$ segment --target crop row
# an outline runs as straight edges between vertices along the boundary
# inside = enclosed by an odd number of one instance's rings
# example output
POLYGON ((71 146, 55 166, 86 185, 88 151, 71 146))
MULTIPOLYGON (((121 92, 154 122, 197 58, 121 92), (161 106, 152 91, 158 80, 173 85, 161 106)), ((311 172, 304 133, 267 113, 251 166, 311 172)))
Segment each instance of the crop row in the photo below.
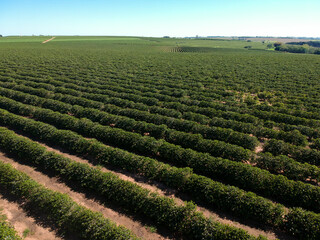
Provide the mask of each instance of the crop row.
MULTIPOLYGON (((69 234, 82 239, 94 239, 98 240, 107 239, 138 239, 128 230, 123 227, 117 226, 116 224, 105 218, 100 213, 94 212, 83 207, 74 202, 71 198, 66 195, 48 189, 38 183, 25 174, 15 169, 11 166, 0 161, 0 181, 1 191, 5 191, 15 197, 26 201, 28 205, 28 209, 32 209, 31 212, 41 214, 45 217, 45 219, 53 223, 57 229, 67 235, 69 234)), ((1 143, 3 143, 3 138, 1 143)))
MULTIPOLYGON (((189 133, 185 133, 177 131, 172 130, 166 135, 168 136, 163 136, 166 140, 174 144, 179 144, 185 147, 190 147, 198 151, 203 152, 207 152, 214 156, 219 156, 232 159, 238 161, 249 160, 250 156, 250 151, 236 145, 229 144, 221 141, 203 139, 200 135, 196 135, 189 133)), ((121 129, 117 128, 113 128, 109 126, 104 126, 104 136, 100 136, 106 141, 110 141, 115 144, 119 144, 123 147, 140 153, 146 153, 154 155, 158 152, 162 144, 167 143, 163 140, 157 140, 152 137, 143 137, 137 133, 127 132, 121 129), (152 149, 145 149, 146 146, 132 142, 135 138, 137 142, 138 141, 143 139, 148 140, 150 147, 153 146, 152 149), (140 147, 137 145, 141 145, 140 147)), ((76 119, 76 118, 65 114, 65 117, 69 118, 71 121, 76 119)), ((87 135, 93 135, 88 128, 88 130, 87 135)), ((72 130, 72 125, 68 124, 68 125, 72 130)))
POLYGON ((36 121, 14 115, 2 110, 0 117, 1 124, 17 130, 22 131, 32 137, 57 145, 77 154, 87 154, 98 163, 124 169, 131 172, 146 176, 147 178, 156 180, 162 182, 168 186, 173 187, 184 193, 191 195, 196 200, 202 201, 213 207, 227 211, 244 218, 255 219, 264 224, 270 224, 276 226, 284 211, 282 205, 275 205, 269 200, 259 197, 252 193, 248 193, 235 187, 228 186, 205 177, 200 176, 192 173, 192 169, 188 168, 176 168, 149 158, 135 155, 119 149, 108 147, 94 140, 88 140, 70 131, 62 130, 58 130, 52 126, 36 121))
MULTIPOLYGON (((2 111, 1 114, 1 123, 12 128, 26 131, 34 136, 64 147, 71 151, 81 154, 88 154, 99 162, 102 161, 132 171, 145 175, 150 178, 165 182, 169 186, 179 187, 181 191, 189 194, 198 199, 213 205, 217 205, 217 203, 212 195, 207 192, 209 185, 214 186, 210 179, 198 176, 207 184, 198 183, 192 187, 188 187, 185 182, 190 174, 190 170, 173 170, 176 168, 170 168, 167 177, 163 177, 162 170, 168 168, 153 159, 126 153, 120 149, 114 150, 103 145, 97 145, 87 140, 80 136, 67 131, 57 130, 49 125, 2 111), (59 134, 59 139, 55 139, 56 134, 59 134)), ((251 190, 259 192, 264 195, 273 197, 286 202, 291 205, 301 206, 316 210, 320 204, 317 197, 320 193, 320 189, 311 185, 298 182, 291 181, 282 176, 273 175, 263 170, 243 164, 222 159, 215 159, 207 155, 177 148, 173 152, 180 155, 181 159, 169 159, 173 164, 190 166, 195 171, 205 175, 210 175, 214 177, 238 186, 251 190)), ((240 212, 244 215, 249 214, 254 217, 253 211, 246 208, 247 212, 240 212)), ((263 214, 263 219, 269 215, 263 214)))
POLYGON ((264 150, 271 153, 275 155, 288 155, 292 158, 300 162, 304 162, 312 164, 318 166, 320 166, 320 151, 319 151, 315 149, 309 149, 298 146, 293 145, 280 140, 270 139, 272 140, 267 141, 266 145, 264 150))
MULTIPOLYGON (((320 137, 320 132, 312 128, 307 126, 299 125, 298 126, 285 123, 276 123, 269 120, 264 124, 269 127, 267 129, 261 125, 258 126, 255 124, 244 122, 242 122, 230 119, 230 116, 225 114, 224 117, 227 119, 210 116, 210 117, 197 113, 184 111, 182 114, 182 118, 187 119, 201 123, 206 125, 215 126, 220 126, 226 128, 230 128, 237 131, 247 133, 251 133, 258 137, 274 138, 282 140, 298 145, 306 145, 306 140, 303 136, 295 134, 287 133, 288 131, 297 130, 311 138, 316 138, 320 137), (269 128, 275 126, 286 131, 276 131, 269 128)), ((56 88, 49 84, 29 82, 19 80, 17 81, 27 85, 52 91, 56 88)), ((70 84, 65 84, 60 81, 53 81, 58 86, 67 86, 70 84)), ((78 96, 79 94, 69 89, 66 94, 72 94, 78 96)), ((180 113, 173 113, 172 111, 168 111, 170 112, 169 116, 173 116, 178 117, 180 113)), ((124 105, 123 105, 125 101, 122 100, 122 105, 127 107, 128 102, 124 105)), ((113 103, 119 104, 119 99, 113 103)), ((227 111, 226 107, 220 108, 227 111)), ((153 108, 151 108, 151 112, 156 110, 153 108)), ((161 114, 169 114, 162 111, 161 114)), ((160 113, 158 109, 155 113, 160 113)), ((45 81, 50 83, 54 80, 49 81, 45 81)), ((81 81, 77 84, 81 85, 81 81)), ((137 109, 141 108, 141 104, 137 109)), ((100 87, 103 88, 104 84, 100 87)), ((74 87, 74 83, 72 86, 74 87)))
POLYGON ((245 231, 217 223, 205 218, 203 215, 195 210, 195 206, 191 203, 184 205, 178 206, 172 198, 159 195, 128 181, 122 180, 113 173, 106 173, 82 163, 78 163, 53 152, 49 152, 39 144, 18 135, 4 128, 0 128, 0 135, 1 149, 12 156, 16 157, 43 170, 50 171, 50 173, 72 182, 102 198, 107 202, 111 202, 116 205, 132 213, 138 213, 153 220, 158 224, 164 226, 177 234, 187 236, 193 239, 211 239, 215 238, 222 239, 250 239, 250 237, 245 231))
MULTIPOLYGON (((319 121, 311 119, 314 118, 319 119, 320 117, 315 113, 301 113, 299 116, 289 115, 287 111, 275 112, 270 110, 269 106, 251 109, 247 108, 241 108, 238 106, 232 106, 210 101, 185 100, 184 98, 162 98, 163 102, 161 102, 152 95, 148 95, 144 96, 144 94, 138 91, 133 94, 126 92, 127 86, 119 90, 119 86, 114 89, 109 85, 109 89, 105 89, 104 85, 89 85, 84 82, 80 86, 77 84, 63 82, 59 82, 59 86, 63 86, 67 88, 79 91, 84 94, 89 93, 96 93, 129 100, 131 101, 143 103, 150 106, 157 106, 170 108, 182 112, 191 111, 193 112, 204 113, 208 112, 208 108, 212 110, 233 112, 233 114, 237 113, 246 115, 247 114, 258 117, 265 120, 272 120, 278 122, 282 122, 295 125, 320 126, 319 121), (265 108, 268 111, 264 111, 265 108)), ((32 82, 28 83, 34 86, 37 85, 32 82)), ((251 119, 252 123, 258 123, 252 119, 251 119)), ((61 91, 61 89, 57 89, 54 91, 61 91)), ((246 121, 250 120, 247 116, 246 121)))
MULTIPOLYGON (((14 156, 36 166, 41 169, 49 171, 69 181, 75 182, 83 188, 91 191, 107 200, 112 202, 130 211, 142 214, 153 219, 159 224, 165 225, 177 233, 186 235, 192 239, 254 239, 244 231, 236 228, 214 222, 203 217, 203 215, 195 211, 194 207, 191 203, 187 203, 186 206, 177 206, 172 199, 166 197, 162 197, 127 181, 121 180, 112 173, 102 173, 101 171, 84 164, 76 162, 52 152, 48 152, 45 148, 36 143, 15 134, 15 133, 4 128, 0 128, 0 145, 1 149, 14 156)), ((320 232, 317 226, 320 220, 320 215, 300 209, 291 209, 283 222, 279 222, 281 228, 291 234, 308 239, 316 239, 320 232)), ((233 194, 237 194, 235 190, 233 194)))
MULTIPOLYGON (((88 108, 84 108, 76 105, 72 106, 59 101, 39 97, 10 90, 0 89, 0 93, 14 99, 34 105, 41 106, 60 112, 71 114, 77 117, 88 117, 90 120, 98 122, 104 125, 112 125, 127 130, 134 130, 141 133, 147 133, 154 137, 158 138, 163 137, 167 130, 170 134, 170 130, 164 125, 154 125, 143 122, 138 123, 133 120, 109 114, 96 109, 88 108)), ((280 173, 292 179, 304 181, 308 179, 320 181, 320 171, 317 167, 307 164, 302 164, 287 158, 281 158, 281 160, 268 156, 267 158, 258 156, 253 162, 258 164, 259 167, 266 169, 275 173, 280 173)), ((173 141, 184 146, 195 148, 194 146, 199 143, 200 136, 188 134, 184 134, 187 137, 180 139, 176 137, 173 141), (188 141, 184 142, 186 138, 188 141)), ((183 126, 189 127, 189 131, 195 132, 207 129, 201 125, 189 125, 186 121, 182 121, 183 126)), ((15 106, 14 102, 4 98, 0 98, 1 99, 0 103, 3 108, 10 108, 10 106, 15 106)), ((176 120, 168 123, 171 126, 176 124, 176 120)), ((176 134, 171 134, 171 138, 178 135, 176 134)), ((113 108, 113 109, 121 111, 121 109, 113 108)), ((183 135, 181 132, 179 136, 183 135)))
MULTIPOLYGON (((233 131, 230 129, 223 129, 213 126, 221 126, 225 128, 231 128, 246 133, 252 133, 259 137, 275 138, 299 145, 306 145, 306 137, 295 131, 291 132, 277 131, 267 128, 254 126, 253 124, 224 119, 215 117, 211 119, 195 113, 189 112, 183 113, 182 118, 187 119, 187 120, 180 119, 164 116, 157 113, 153 114, 145 111, 127 108, 131 106, 119 104, 118 100, 112 99, 116 101, 103 102, 108 105, 103 110, 113 113, 157 124, 165 124, 169 127, 182 131, 193 132, 199 122, 205 125, 200 127, 204 130, 198 132, 196 131, 193 133, 200 133, 206 138, 214 139, 215 138, 235 144, 237 144, 249 149, 253 149, 257 145, 256 138, 233 131), (204 134, 209 131, 215 133, 214 135, 204 134), (115 106, 116 105, 121 105, 123 108, 115 106), (212 127, 205 126, 207 125, 212 127)), ((97 102, 80 97, 77 97, 66 94, 62 96, 58 94, 54 94, 43 89, 36 89, 22 85, 19 85, 7 83, 2 83, 2 87, 10 88, 35 95, 54 99, 74 104, 101 109, 105 105, 100 102, 97 102)), ((313 136, 314 131, 308 134, 313 136)), ((2 90, 3 94, 7 94, 2 90)), ((13 93, 10 94, 13 98, 13 93)))
MULTIPOLYGON (((24 92, 44 97, 47 97, 55 99, 62 98, 68 101, 78 101, 80 105, 81 103, 86 105, 86 101, 91 101, 87 99, 82 97, 75 97, 75 95, 79 95, 67 89, 59 87, 55 89, 60 89, 59 93, 64 92, 63 97, 58 94, 54 94, 53 92, 42 89, 41 90, 21 85, 6 83, 1 83, 2 87, 11 88, 24 92)), ((256 146, 256 139, 248 135, 233 131, 230 129, 223 129, 216 127, 211 127, 210 130, 216 132, 211 138, 209 134, 206 138, 215 139, 214 137, 216 134, 219 140, 226 141, 235 144, 239 144, 244 147, 252 149, 256 146)), ((127 101, 122 102, 125 104, 119 103, 120 99, 109 98, 109 101, 107 96, 95 94, 90 95, 96 95, 95 99, 99 101, 99 99, 105 104, 114 104, 123 107, 135 108, 133 103, 130 105, 126 104, 127 101)), ((159 110, 155 109, 150 109, 151 114, 148 112, 149 108, 143 108, 139 107, 138 110, 152 117, 160 117, 159 114, 163 114, 167 115, 162 111, 166 111, 166 109, 159 110)), ((165 124, 165 123, 173 120, 172 117, 176 117, 179 118, 183 116, 179 113, 175 115, 161 116, 163 119, 161 124, 165 124)), ((182 125, 182 120, 176 119, 174 120, 182 125)), ((192 123, 188 121, 190 125, 191 124, 196 125, 196 123, 192 123)), ((37 86, 37 88, 41 88, 41 86, 37 86)), ((184 130, 188 132, 188 129, 184 130)), ((172 124, 173 127, 176 126, 172 124)))
MULTIPOLYGON (((208 97, 204 99, 204 95, 208 95, 208 91, 203 92, 203 91, 198 92, 200 88, 188 89, 184 89, 187 95, 191 97, 191 99, 183 98, 183 95, 177 95, 177 89, 173 88, 160 91, 155 91, 155 86, 154 81, 147 89, 145 81, 143 84, 143 91, 141 91, 141 87, 130 84, 129 87, 127 81, 121 84, 121 80, 117 79, 113 81, 109 78, 107 86, 104 81, 94 81, 83 78, 82 81, 76 83, 77 87, 93 88, 98 89, 102 91, 106 89, 118 92, 122 92, 127 94, 140 95, 142 98, 140 102, 143 102, 148 105, 155 105, 159 103, 159 101, 170 102, 178 102, 189 105, 210 106, 214 104, 214 108, 224 109, 227 111, 232 111, 245 113, 249 113, 253 111, 252 109, 268 111, 281 113, 298 117, 313 119, 320 119, 319 113, 313 112, 309 112, 298 110, 291 110, 287 108, 264 105, 257 105, 249 106, 235 102, 232 102, 238 106, 230 107, 232 104, 231 100, 228 104, 217 103, 212 103, 213 98, 212 94, 216 94, 213 96, 225 96, 227 92, 219 90, 211 90, 208 97), (148 100, 145 99, 147 96, 148 100)), ((75 81, 71 79, 64 79, 64 83, 75 83, 75 81)), ((36 78, 32 78, 30 82, 40 81, 36 78)), ((56 84, 59 81, 55 81, 56 84)))
MULTIPOLYGON (((52 59, 50 64, 46 64, 40 61, 38 56, 33 56, 30 64, 27 59, 20 57, 24 70, 30 68, 30 74, 36 75, 32 64, 39 64, 41 70, 46 68, 47 72, 42 74, 51 76, 51 72, 56 71, 57 75, 75 79, 80 81, 85 78, 92 79, 98 78, 103 79, 110 78, 119 79, 124 78, 126 81, 135 83, 141 78, 143 83, 152 81, 154 85, 163 84, 177 88, 181 87, 190 88, 199 82, 204 84, 209 91, 213 88, 234 88, 248 92, 248 87, 252 89, 267 88, 282 90, 286 93, 305 97, 305 89, 300 89, 300 85, 307 87, 310 92, 310 96, 315 95, 315 89, 310 88, 307 84, 300 84, 297 79, 303 79, 303 75, 306 71, 300 67, 298 72, 292 69, 290 64, 283 64, 288 59, 281 59, 281 57, 274 61, 274 56, 255 56, 256 62, 251 61, 239 54, 239 59, 244 60, 244 63, 221 55, 214 59, 203 56, 197 56, 190 61, 183 56, 172 56, 172 59, 164 56, 152 55, 147 57, 149 61, 140 61, 143 53, 139 54, 136 51, 137 57, 130 54, 128 58, 122 56, 121 60, 112 56, 90 56, 90 60, 110 59, 106 63, 104 66, 95 65, 88 67, 86 64, 85 57, 75 63, 74 59, 67 57, 63 58, 58 57, 61 62, 52 59), (168 65, 163 64, 163 62, 170 62, 173 66, 168 69, 168 65), (214 62, 214 68, 209 64, 202 65, 206 61, 210 63, 214 62), (279 59, 284 60, 281 64, 275 65, 279 59), (254 87, 252 87, 252 81, 243 81, 248 79, 254 80, 254 87), (260 74, 267 70, 269 74, 260 74), (113 60, 117 63, 115 64, 110 64, 113 60), (226 59, 231 62, 225 64, 226 59), (145 65, 154 65, 150 68, 145 65), (238 73, 234 74, 235 67, 238 73), (267 67, 264 69, 263 61, 267 67), (173 59, 178 60, 173 63, 173 59), (222 60, 218 63, 217 59, 222 60), (229 64, 232 62, 237 64, 229 64), (201 71, 198 70, 201 66, 201 71), (202 72, 205 71, 205 76, 202 72), (283 67, 286 69, 284 72, 283 67)), ((316 82, 317 71, 312 73, 308 72, 309 77, 308 83, 316 82)), ((38 55, 44 53, 37 51, 38 55)), ((312 64, 312 61, 305 61, 307 62, 312 64)), ((13 63, 11 68, 15 67, 13 63)), ((64 55, 62 51, 60 55, 64 55)), ((55 54, 54 58, 58 58, 55 54)))

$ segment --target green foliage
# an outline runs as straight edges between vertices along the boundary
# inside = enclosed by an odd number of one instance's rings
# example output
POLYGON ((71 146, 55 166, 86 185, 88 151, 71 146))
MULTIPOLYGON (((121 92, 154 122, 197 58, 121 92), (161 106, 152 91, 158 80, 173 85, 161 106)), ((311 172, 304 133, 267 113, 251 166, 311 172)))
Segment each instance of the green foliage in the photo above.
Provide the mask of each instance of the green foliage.
MULTIPOLYGON (((312 231, 318 231, 302 225, 309 220, 307 212, 292 214, 291 227, 285 227, 281 205, 272 203, 268 200, 233 187, 216 182, 211 179, 236 186, 290 206, 298 206, 319 212, 319 188, 299 181, 315 184, 319 179, 319 160, 317 142, 320 137, 320 106, 318 57, 311 54, 284 54, 274 51, 267 51, 261 42, 251 41, 252 50, 247 51, 248 42, 240 41, 209 39, 186 39, 103 37, 58 37, 49 44, 42 44, 42 37, 6 37, 0 39, 0 107, 30 119, 23 118, 0 111, 0 125, 11 127, 38 139, 54 144, 71 152, 87 156, 102 165, 107 164, 156 180, 187 194, 190 198, 238 216, 243 220, 250 219, 262 224, 270 224, 274 227, 281 227, 298 238, 314 238, 312 231), (264 143, 264 153, 257 154, 253 152, 259 144, 258 139, 264 143), (96 138, 114 147, 107 147, 89 137, 96 138), (165 161, 180 168, 170 166, 158 161, 165 161), (56 127, 32 120, 48 122, 56 127), (26 105, 19 104, 6 98, 13 99, 26 105), (118 148, 127 149, 130 153, 118 148)), ((233 231, 228 237, 224 227, 202 220, 186 225, 194 235, 210 238, 241 239, 242 233, 233 231), (213 233, 212 228, 222 229, 213 233)), ((318 49, 303 44, 316 46, 317 42, 305 43, 296 46, 277 43, 275 47, 288 51, 318 53, 318 49)), ((60 158, 59 163, 53 164, 53 158, 50 154, 47 162, 56 171, 65 167, 66 161, 60 158)), ((17 152, 16 158, 23 158, 26 145, 18 141, 12 153, 17 152)), ((31 152, 26 152, 26 156, 41 155, 36 147, 30 145, 31 152)), ((69 169, 75 172, 74 178, 84 169, 73 166, 69 169)), ((289 208, 289 213, 296 212, 289 208)))
POLYGON ((319 239, 320 237, 320 215, 312 212, 307 212, 300 208, 294 208, 296 209, 292 209, 286 217, 286 222, 284 228, 294 236, 299 239, 304 239, 309 240, 319 239))
MULTIPOLYGON (((71 150, 75 149, 79 153, 89 154, 95 158, 101 163, 114 165, 134 172, 138 172, 150 178, 162 181, 170 186, 179 187, 181 191, 189 194, 196 199, 207 202, 227 211, 232 210, 233 213, 255 219, 266 224, 270 224, 276 226, 281 223, 283 212, 281 205, 270 205, 269 201, 251 194, 245 194, 233 187, 228 187, 204 177, 198 176, 185 169, 185 170, 173 168, 150 159, 123 152, 123 151, 106 147, 93 141, 85 140, 81 137, 69 131, 57 130, 45 124, 28 119, 16 117, 12 114, 7 113, 0 118, 2 122, 7 115, 6 125, 13 121, 16 126, 21 126, 22 129, 42 129, 42 133, 36 136, 54 142, 54 144, 59 143, 71 150), (80 140, 83 143, 81 148, 75 147, 80 140), (65 140, 61 141, 62 136, 65 140), (224 204, 227 200, 228 204, 224 204)), ((260 188, 266 193, 284 200, 288 197, 288 201, 292 204, 295 199, 294 204, 301 204, 297 195, 300 188, 302 196, 306 196, 306 190, 313 191, 318 189, 302 184, 297 184, 282 177, 273 176, 255 168, 233 162, 223 161, 212 161, 203 169, 203 161, 211 158, 202 156, 202 161, 194 160, 194 169, 202 169, 203 173, 214 171, 215 175, 222 177, 226 180, 257 190, 260 188), (278 186, 272 195, 272 188, 275 183, 278 186), (298 189, 292 192, 287 190, 294 188, 298 189), (241 175, 235 173, 242 171, 241 175), (251 186, 249 180, 252 177, 251 186), (260 176, 257 183, 257 176, 260 176), (265 192, 267 188, 269 192, 265 192), (295 194, 290 197, 290 194, 295 194)), ((62 162, 54 167, 57 172, 64 168, 65 163, 62 162)), ((192 160, 192 151, 190 151, 186 159, 192 160)), ((46 157, 45 164, 51 163, 46 157)), ((80 181, 87 178, 82 177, 76 181, 80 181)), ((10 148, 15 143, 11 141, 10 148)), ((8 136, 4 135, 4 139, 8 139, 8 136)), ((78 172, 73 169, 69 172, 78 172)))
MULTIPOLYGON (((121 180, 119 177, 111 173, 104 173, 86 164, 78 163, 55 153, 49 152, 39 144, 25 138, 18 136, 10 131, 0 127, 0 148, 13 155, 23 159, 25 161, 32 161, 34 165, 42 169, 48 170, 60 177, 71 181, 105 199, 123 208, 132 213, 138 213, 152 219, 158 224, 166 227, 172 231, 187 236, 191 236, 195 239, 207 239, 201 231, 206 228, 208 234, 218 234, 222 236, 227 235, 229 231, 233 232, 244 239, 250 239, 250 236, 244 231, 207 220, 204 216, 195 210, 196 206, 192 203, 188 203, 184 206, 178 206, 170 197, 163 197, 156 193, 152 193, 148 190, 128 181, 121 180), (9 151, 21 145, 25 146, 14 151, 9 151), (197 224, 197 228, 191 227, 191 225, 197 224), (223 230, 215 229, 220 226, 223 230), (195 236, 192 231, 198 232, 195 236), (34 151, 36 145, 37 152, 34 151)), ((65 222, 64 218, 78 217, 72 220, 79 223, 84 217, 88 218, 91 215, 98 216, 91 212, 81 213, 81 209, 73 203, 64 195, 54 194, 50 190, 45 190, 49 196, 41 195, 42 186, 37 186, 32 182, 34 189, 17 187, 14 192, 28 198, 34 198, 33 193, 37 196, 34 200, 34 205, 42 208, 52 206, 54 207, 47 211, 50 219, 58 222, 59 226, 67 229, 72 226, 69 222, 65 222), (75 208, 75 212, 80 211, 79 216, 64 216, 65 213, 75 208), (62 207, 70 210, 58 210, 62 207), (35 191, 40 191, 39 196, 35 191)), ((243 195, 243 191, 239 190, 239 196, 243 195)), ((246 199, 250 201, 249 194, 246 199)), ((216 185, 223 185, 216 182, 216 185)), ((228 239, 225 236, 221 239, 228 239)))
MULTIPOLYGON (((79 238, 92 239, 139 239, 128 230, 123 227, 118 227, 116 224, 105 218, 99 213, 87 209, 75 203, 66 195, 50 190, 39 184, 25 174, 14 169, 14 168, 7 164, 0 162, 0 183, 2 190, 6 190, 15 197, 26 199, 32 208, 30 211, 34 213, 41 211, 48 220, 53 222, 57 228, 65 233, 71 234, 79 238)), ((16 240, 21 238, 12 238, 16 240)), ((6 235, 8 232, 4 232, 6 235)))
POLYGON ((320 166, 320 152, 314 149, 309 149, 294 145, 285 142, 280 140, 270 139, 266 144, 264 148, 264 151, 272 153, 274 155, 288 155, 297 161, 304 163, 314 164, 312 165, 320 166))
POLYGON ((309 147, 311 147, 319 151, 320 151, 320 138, 316 138, 315 140, 314 138, 312 145, 309 147))
POLYGON ((11 225, 11 224, 5 221, 5 219, 0 219, 0 239, 9 240, 22 240, 22 238, 20 238, 15 230, 11 225))

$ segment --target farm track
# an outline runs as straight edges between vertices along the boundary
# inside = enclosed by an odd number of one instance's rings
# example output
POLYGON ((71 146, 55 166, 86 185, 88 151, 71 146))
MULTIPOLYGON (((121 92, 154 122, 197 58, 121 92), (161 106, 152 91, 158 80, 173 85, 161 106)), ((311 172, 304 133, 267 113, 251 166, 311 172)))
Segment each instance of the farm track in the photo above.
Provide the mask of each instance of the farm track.
POLYGON ((53 40, 54 39, 56 38, 54 37, 51 38, 42 42, 42 44, 44 44, 48 42, 53 40))
MULTIPOLYGON (((148 180, 141 176, 134 175, 130 173, 123 171, 120 172, 115 170, 111 170, 103 166, 97 166, 93 164, 88 160, 82 157, 77 156, 70 153, 60 148, 48 146, 46 143, 38 141, 32 140, 38 143, 44 147, 49 151, 54 152, 58 154, 73 160, 77 162, 86 164, 91 167, 95 167, 104 172, 110 172, 118 176, 121 180, 129 181, 138 185, 153 192, 155 192, 163 196, 169 197, 173 199, 177 205, 185 205, 183 201, 189 200, 193 200, 184 194, 177 194, 177 191, 175 189, 171 189, 158 182, 148 180)), ((202 206, 197 206, 197 210, 203 213, 205 217, 214 219, 214 220, 223 224, 227 224, 235 227, 240 228, 246 231, 251 235, 258 237, 260 235, 266 236, 269 239, 293 239, 282 232, 272 230, 272 229, 265 230, 255 227, 253 222, 247 222, 250 224, 246 225, 237 221, 236 218, 233 218, 229 215, 222 212, 215 212, 206 208, 202 206)), ((112 219, 116 222, 119 222, 107 215, 105 217, 112 219)), ((141 236, 131 228, 127 227, 139 236, 141 236)), ((20 133, 16 135, 26 137, 20 133)), ((97 209, 93 209, 91 210, 97 211, 97 209)), ((23 165, 18 163, 14 162, 16 164, 23 165)), ((67 191, 72 192, 72 189, 67 191)), ((123 224, 121 225, 128 226, 123 224)), ((91 199, 87 201, 91 201, 91 199)), ((28 174, 30 173, 26 172, 28 174)))
MULTIPOLYGON (((2 162, 11 164, 15 168, 20 171, 25 173, 35 180, 39 183, 50 189, 61 193, 68 194, 72 199, 74 201, 80 205, 85 207, 93 211, 96 211, 102 213, 104 217, 110 219, 120 225, 124 226, 129 229, 138 236, 144 239, 157 240, 164 240, 170 238, 164 237, 157 233, 153 233, 147 230, 141 223, 130 218, 124 214, 118 212, 112 209, 102 205, 97 201, 93 199, 88 199, 84 193, 80 193, 71 189, 71 188, 54 177, 50 177, 40 172, 29 166, 20 163, 6 156, 2 153, 0 153, 0 159, 2 162)), ((41 240, 44 238, 38 238, 41 240)))

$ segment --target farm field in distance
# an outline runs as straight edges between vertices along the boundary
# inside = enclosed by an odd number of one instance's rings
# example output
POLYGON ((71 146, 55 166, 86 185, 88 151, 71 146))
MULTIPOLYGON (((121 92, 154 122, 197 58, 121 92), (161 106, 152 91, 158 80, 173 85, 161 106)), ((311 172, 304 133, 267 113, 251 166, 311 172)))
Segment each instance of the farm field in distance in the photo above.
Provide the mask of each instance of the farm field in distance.
POLYGON ((320 238, 320 55, 279 52, 267 49, 268 42, 212 39, 81 36, 62 36, 20 37, 0 37, 0 239, 76 239, 251 239, 294 239, 315 240, 320 238))

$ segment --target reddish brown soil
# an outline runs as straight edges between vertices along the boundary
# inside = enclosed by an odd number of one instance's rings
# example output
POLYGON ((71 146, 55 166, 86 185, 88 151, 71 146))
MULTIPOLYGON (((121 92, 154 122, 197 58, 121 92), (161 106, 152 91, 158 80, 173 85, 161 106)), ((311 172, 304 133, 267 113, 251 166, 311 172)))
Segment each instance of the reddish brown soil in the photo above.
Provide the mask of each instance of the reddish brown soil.
POLYGON ((254 152, 257 154, 263 151, 264 149, 264 142, 260 142, 258 146, 255 148, 254 152))
MULTIPOLYGON (((25 240, 61 240, 61 238, 58 238, 53 231, 38 224, 36 222, 33 218, 26 215, 26 214, 20 207, 17 203, 10 202, 7 200, 0 194, 0 207, 2 210, 0 213, 6 215, 8 222, 10 222, 14 228, 22 238, 23 232, 28 229, 30 231, 25 240)), ((3 158, 1 155, 0 159, 2 160, 3 158)))

